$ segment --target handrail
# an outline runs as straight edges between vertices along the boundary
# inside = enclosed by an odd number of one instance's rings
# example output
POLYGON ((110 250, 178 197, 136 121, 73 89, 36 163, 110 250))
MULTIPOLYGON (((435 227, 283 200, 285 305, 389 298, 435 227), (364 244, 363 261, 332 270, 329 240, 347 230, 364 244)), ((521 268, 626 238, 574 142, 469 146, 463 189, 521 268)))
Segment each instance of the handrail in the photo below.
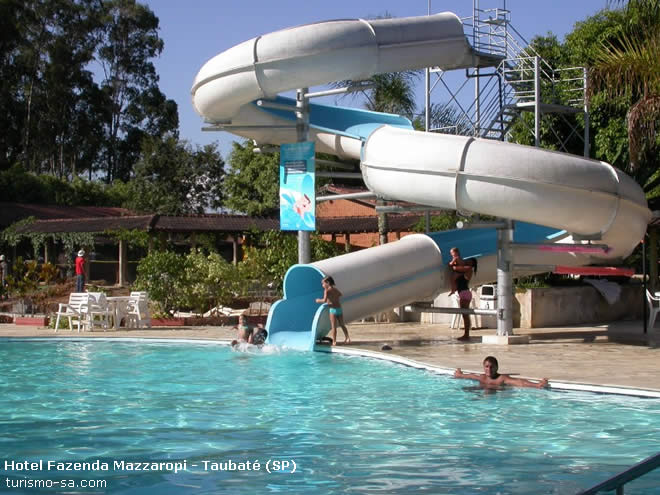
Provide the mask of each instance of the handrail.
POLYGON ((593 495, 599 492, 617 490, 616 495, 623 495, 623 485, 638 478, 659 467, 660 467, 660 452, 634 465, 622 472, 595 486, 586 490, 580 492, 576 495, 593 495))

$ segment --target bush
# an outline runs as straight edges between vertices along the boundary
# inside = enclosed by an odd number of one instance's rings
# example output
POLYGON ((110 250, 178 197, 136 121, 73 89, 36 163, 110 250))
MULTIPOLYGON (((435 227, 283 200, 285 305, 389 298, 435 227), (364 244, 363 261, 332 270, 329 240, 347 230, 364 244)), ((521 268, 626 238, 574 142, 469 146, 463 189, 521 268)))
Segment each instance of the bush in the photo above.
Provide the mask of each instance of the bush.
MULTIPOLYGON (((137 277, 133 289, 147 291, 151 300, 158 305, 157 311, 170 315, 177 310, 190 310, 201 313, 219 305, 228 305, 238 298, 245 297, 253 287, 263 288, 268 285, 275 290, 281 291, 284 276, 289 267, 297 262, 297 237, 279 232, 268 232, 254 236, 256 246, 246 248, 244 260, 236 266, 226 261, 222 256, 215 252, 208 254, 198 248, 185 255, 165 251, 153 252, 141 260, 137 268, 137 277)), ((313 237, 311 242, 312 260, 320 260, 340 254, 340 248, 334 244, 313 237)))
POLYGON ((148 292, 150 299, 158 305, 160 312, 171 314, 176 310, 191 310, 202 313, 220 304, 226 305, 241 294, 241 288, 245 285, 236 267, 222 258, 218 253, 205 254, 200 250, 194 250, 186 255, 181 255, 167 251, 151 253, 140 262, 137 269, 138 276, 134 285, 135 290, 144 290, 148 292))
POLYGON ((135 290, 145 291, 149 292, 149 298, 159 306, 161 311, 169 314, 180 306, 180 292, 185 282, 185 257, 172 252, 164 251, 154 251, 140 261, 137 268, 137 278, 134 285, 135 290))
MULTIPOLYGON (((298 241, 296 236, 277 231, 268 232, 250 236, 253 246, 246 248, 242 265, 240 269, 242 279, 258 281, 262 286, 268 286, 281 293, 285 274, 290 267, 298 262, 298 241)), ((341 248, 332 242, 325 241, 318 237, 311 236, 311 257, 313 262, 333 257, 342 254, 341 248)))

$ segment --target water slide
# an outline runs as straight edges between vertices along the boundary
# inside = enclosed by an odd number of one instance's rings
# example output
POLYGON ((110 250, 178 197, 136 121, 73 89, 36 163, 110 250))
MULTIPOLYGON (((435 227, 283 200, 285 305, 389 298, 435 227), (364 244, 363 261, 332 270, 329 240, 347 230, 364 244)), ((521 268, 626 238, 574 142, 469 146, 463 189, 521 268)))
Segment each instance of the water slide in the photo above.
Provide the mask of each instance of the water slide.
MULTIPOLYGON (((511 219, 515 220, 514 257, 516 264, 575 266, 612 263, 627 256, 642 238, 651 217, 642 189, 630 178, 607 163, 531 147, 476 138, 413 131, 411 123, 403 117, 348 108, 311 104, 309 139, 315 141, 317 151, 360 160, 365 183, 370 190, 384 198, 511 219), (561 249, 561 245, 579 243, 586 238, 596 239, 608 249, 595 254, 587 249, 561 249), (547 244, 549 249, 529 249, 524 244, 547 244)), ((205 64, 195 78, 192 90, 193 105, 206 122, 264 145, 296 142, 293 112, 258 105, 260 99, 291 106, 296 102, 278 94, 340 80, 360 81, 381 73, 437 66, 445 70, 493 65, 488 55, 475 52, 466 39, 460 19, 450 12, 430 16, 374 20, 337 20, 301 26, 259 36, 220 53, 205 64)), ((496 278, 496 235, 494 229, 468 229, 429 235, 409 235, 399 241, 307 265, 294 265, 284 279, 284 298, 273 305, 267 323, 270 343, 301 349, 312 349, 317 338, 329 330, 328 308, 313 301, 322 295, 320 279, 331 274, 341 291, 346 322, 432 296, 448 288, 447 254, 451 246, 459 246, 464 257, 479 256, 479 268, 474 285, 496 278)))

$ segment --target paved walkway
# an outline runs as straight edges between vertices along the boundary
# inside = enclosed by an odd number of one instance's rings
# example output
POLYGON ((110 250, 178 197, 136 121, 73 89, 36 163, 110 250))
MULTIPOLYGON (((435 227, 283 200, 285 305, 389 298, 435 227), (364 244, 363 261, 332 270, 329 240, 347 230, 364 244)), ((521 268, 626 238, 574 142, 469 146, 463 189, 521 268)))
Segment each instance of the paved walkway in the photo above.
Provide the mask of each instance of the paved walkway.
MULTIPOLYGON (((660 328, 643 335, 641 321, 627 321, 607 325, 564 328, 515 329, 516 335, 530 335, 530 344, 505 346, 481 344, 481 335, 493 335, 493 329, 473 330, 472 340, 467 343, 456 341, 461 331, 450 329, 447 324, 388 323, 361 323, 348 325, 353 342, 349 347, 379 352, 384 343, 393 348, 383 353, 394 354, 423 363, 446 368, 460 367, 466 370, 481 371, 481 362, 486 355, 493 355, 498 358, 502 372, 533 378, 545 377, 557 381, 624 387, 632 387, 660 391, 660 328)), ((17 337, 110 338, 115 337, 226 340, 235 338, 235 331, 228 327, 194 327, 139 329, 112 331, 73 332, 10 324, 0 324, 0 338, 17 337)))

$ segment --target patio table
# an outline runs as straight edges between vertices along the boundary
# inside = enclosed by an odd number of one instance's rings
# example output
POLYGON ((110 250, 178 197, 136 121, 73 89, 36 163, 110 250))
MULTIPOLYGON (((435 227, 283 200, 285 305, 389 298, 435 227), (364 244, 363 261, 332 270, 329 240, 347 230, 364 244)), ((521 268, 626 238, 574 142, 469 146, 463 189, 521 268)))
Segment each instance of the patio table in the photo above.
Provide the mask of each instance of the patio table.
POLYGON ((127 315, 128 304, 130 300, 130 296, 115 296, 111 297, 107 297, 108 303, 113 316, 113 326, 116 330, 120 328, 121 320, 127 315))

